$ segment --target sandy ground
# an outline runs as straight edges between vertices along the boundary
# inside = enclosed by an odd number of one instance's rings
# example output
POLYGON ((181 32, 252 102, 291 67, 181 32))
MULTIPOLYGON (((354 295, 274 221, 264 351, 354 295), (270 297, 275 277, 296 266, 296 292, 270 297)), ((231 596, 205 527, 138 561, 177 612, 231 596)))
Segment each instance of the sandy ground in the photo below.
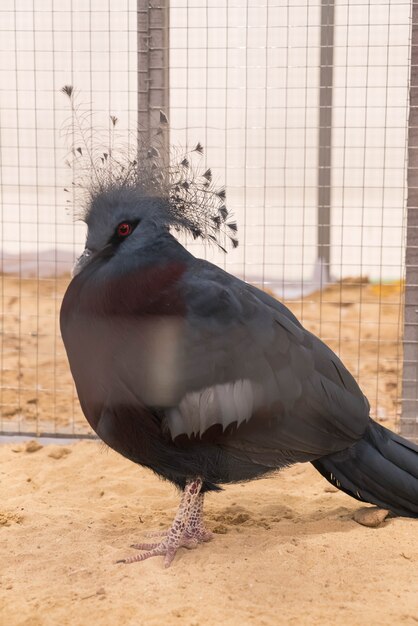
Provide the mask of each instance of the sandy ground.
POLYGON ((403 518, 388 519, 377 529, 360 526, 351 517, 360 504, 341 493, 330 491, 328 485, 310 465, 296 466, 268 479, 246 484, 227 487, 223 493, 207 496, 206 509, 207 526, 216 532, 214 540, 192 551, 180 550, 170 569, 164 569, 161 557, 130 565, 116 564, 117 560, 133 553, 130 544, 143 538, 146 531, 169 526, 179 498, 173 487, 94 442, 82 442, 67 446, 48 446, 29 452, 33 447, 20 444, 1 445, 0 530, 0 622, 6 626, 147 625, 300 625, 371 625, 418 624, 418 558, 417 521, 403 518))
MULTIPOLYGON (((295 467, 267 479, 248 484, 227 487, 223 493, 208 496, 206 506, 208 527, 215 532, 215 539, 193 551, 180 550, 171 568, 164 570, 161 557, 126 566, 114 562, 133 553, 130 544, 143 538, 147 531, 170 526, 179 498, 174 488, 91 440, 63 446, 15 443, 0 445, 0 624, 6 626, 107 625, 281 625, 385 625, 418 623, 418 521, 399 518, 388 519, 376 529, 361 526, 352 519, 360 504, 333 490, 310 465, 295 467)), ((3 277, 2 290, 4 307, 2 349, 1 430, 88 432, 73 393, 73 387, 58 331, 57 313, 68 278, 40 281, 3 277)), ((372 405, 373 415, 393 427, 399 411, 402 354, 400 346, 402 285, 376 286, 353 279, 289 305, 308 327, 328 341, 358 378, 372 405)))

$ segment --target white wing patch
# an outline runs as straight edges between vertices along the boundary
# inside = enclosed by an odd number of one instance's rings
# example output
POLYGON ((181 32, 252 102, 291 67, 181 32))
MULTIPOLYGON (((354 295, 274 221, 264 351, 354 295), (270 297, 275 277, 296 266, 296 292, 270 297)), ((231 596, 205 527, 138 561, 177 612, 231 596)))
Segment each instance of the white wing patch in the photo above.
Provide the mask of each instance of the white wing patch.
POLYGON ((255 409, 261 405, 262 395, 262 387, 258 383, 245 379, 228 383, 215 385, 204 389, 186 394, 182 399, 177 407, 166 410, 167 425, 173 438, 183 434, 190 436, 195 435, 201 435, 213 425, 218 424, 225 430, 229 424, 236 422, 238 426, 242 423, 250 419, 255 409))

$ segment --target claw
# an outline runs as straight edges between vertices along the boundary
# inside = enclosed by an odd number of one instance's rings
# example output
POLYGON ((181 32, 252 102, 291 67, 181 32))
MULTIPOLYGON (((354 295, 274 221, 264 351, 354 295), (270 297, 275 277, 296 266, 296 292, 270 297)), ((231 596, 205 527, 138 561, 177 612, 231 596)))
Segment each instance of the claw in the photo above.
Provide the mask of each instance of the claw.
POLYGON ((171 551, 167 551, 167 552, 164 559, 164 567, 166 568, 170 567, 171 564, 174 559, 176 552, 176 550, 169 550, 171 551))

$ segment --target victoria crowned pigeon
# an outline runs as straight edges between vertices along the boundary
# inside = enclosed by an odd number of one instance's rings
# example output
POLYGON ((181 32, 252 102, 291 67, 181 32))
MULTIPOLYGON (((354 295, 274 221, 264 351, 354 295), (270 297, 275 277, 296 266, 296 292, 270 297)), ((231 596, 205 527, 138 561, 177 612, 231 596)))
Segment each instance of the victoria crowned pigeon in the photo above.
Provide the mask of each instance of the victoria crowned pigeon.
POLYGON ((154 543, 133 545, 142 552, 123 560, 127 564, 162 554, 168 567, 180 546, 191 547, 212 538, 203 521, 203 493, 221 489, 221 485, 258 478, 291 464, 310 461, 327 480, 352 497, 405 516, 418 517, 418 447, 373 421, 369 416, 369 404, 351 374, 330 348, 302 326, 290 310, 271 296, 187 251, 171 233, 181 228, 196 237, 215 239, 214 231, 235 233, 235 223, 228 225, 223 190, 213 190, 210 169, 199 178, 190 174, 189 158, 185 157, 168 183, 158 164, 158 149, 147 152, 148 163, 135 161, 118 173, 90 185, 84 219, 88 227, 86 248, 78 261, 61 307, 61 331, 83 412, 98 436, 109 446, 133 462, 149 468, 182 490, 181 503, 171 528, 154 543))

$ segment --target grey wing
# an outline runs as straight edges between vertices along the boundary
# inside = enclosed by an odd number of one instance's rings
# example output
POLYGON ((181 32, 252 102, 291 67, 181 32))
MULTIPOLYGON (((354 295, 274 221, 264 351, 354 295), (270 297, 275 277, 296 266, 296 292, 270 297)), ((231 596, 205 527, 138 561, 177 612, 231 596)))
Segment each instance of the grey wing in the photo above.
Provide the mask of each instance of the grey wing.
POLYGON ((280 459, 309 460, 345 448, 361 437, 367 425, 369 405, 357 384, 338 358, 325 344, 303 328, 290 311, 270 296, 206 263, 187 276, 184 285, 188 309, 179 385, 179 401, 174 406, 164 408, 165 424, 173 440, 179 436, 202 438, 211 430, 216 433, 216 442, 273 465, 280 459))

